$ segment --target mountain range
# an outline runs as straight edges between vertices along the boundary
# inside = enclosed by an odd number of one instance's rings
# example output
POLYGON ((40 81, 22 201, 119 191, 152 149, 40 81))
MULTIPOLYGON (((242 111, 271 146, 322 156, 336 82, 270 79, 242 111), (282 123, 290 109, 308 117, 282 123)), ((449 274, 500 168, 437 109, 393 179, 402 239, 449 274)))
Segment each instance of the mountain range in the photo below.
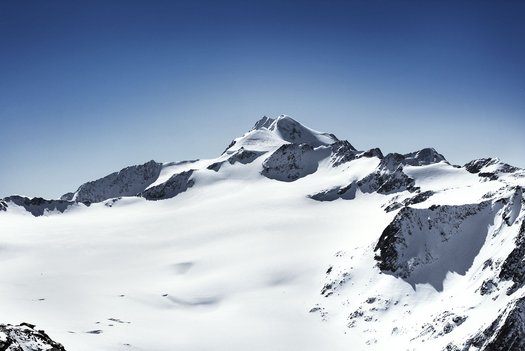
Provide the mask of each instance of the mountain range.
POLYGON ((31 198, 15 195, 0 200, 0 307, 0 333, 0 350, 436 350, 525 350, 525 170, 507 164, 496 158, 477 158, 464 165, 454 165, 432 147, 405 154, 383 152, 378 148, 360 151, 348 141, 308 128, 285 114, 276 118, 261 117, 247 133, 233 140, 218 158, 167 163, 152 161, 129 167, 86 183, 56 199, 31 198))

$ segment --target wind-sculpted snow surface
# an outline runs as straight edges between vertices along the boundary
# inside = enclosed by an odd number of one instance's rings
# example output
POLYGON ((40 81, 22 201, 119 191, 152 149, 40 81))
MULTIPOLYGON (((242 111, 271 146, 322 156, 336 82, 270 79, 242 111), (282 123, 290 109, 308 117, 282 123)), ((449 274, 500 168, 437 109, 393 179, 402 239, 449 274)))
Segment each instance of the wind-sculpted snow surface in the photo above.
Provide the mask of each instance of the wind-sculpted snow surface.
POLYGON ((339 141, 333 134, 318 132, 309 128, 304 126, 287 115, 282 115, 275 119, 264 117, 260 120, 256 122, 254 127, 248 132, 241 137, 234 139, 225 151, 225 153, 234 151, 242 148, 253 151, 274 151, 284 144, 307 144, 314 148, 321 146, 328 146, 339 141))
MULTIPOLYGON (((524 349, 525 243, 525 172, 495 159, 477 159, 462 167, 449 164, 435 149, 428 148, 406 154, 384 153, 378 148, 363 151, 329 133, 317 132, 284 115, 274 118, 264 117, 215 158, 162 164, 153 161, 124 169, 86 184, 59 200, 11 196, 0 200, 0 308, 3 323, 17 324, 21 320, 36 324, 71 351, 172 350, 228 350, 375 351, 392 350, 469 351, 520 350, 524 349)), ((0 327, 0 350, 64 350, 30 325, 0 327)))
POLYGON ((274 132, 284 140, 290 143, 301 144, 307 144, 314 147, 333 144, 339 140, 332 134, 324 133, 320 133, 306 127, 288 116, 282 115, 271 123, 268 127, 268 130, 274 132))
POLYGON ((75 193, 67 193, 60 199, 65 200, 73 200, 79 202, 101 202, 108 199, 124 196, 134 196, 143 191, 157 179, 162 168, 162 164, 150 161, 142 165, 128 167, 97 180, 83 184, 79 188, 75 193))

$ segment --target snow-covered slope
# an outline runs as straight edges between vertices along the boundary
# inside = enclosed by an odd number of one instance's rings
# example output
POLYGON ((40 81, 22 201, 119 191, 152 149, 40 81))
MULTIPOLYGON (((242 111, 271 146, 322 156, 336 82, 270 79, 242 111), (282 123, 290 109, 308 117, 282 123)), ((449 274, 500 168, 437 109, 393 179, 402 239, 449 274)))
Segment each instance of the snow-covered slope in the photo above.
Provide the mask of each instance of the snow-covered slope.
POLYGON ((522 350, 524 346, 525 270, 525 172, 493 158, 476 159, 462 167, 449 164, 435 149, 427 148, 406 154, 384 153, 379 149, 357 150, 350 142, 311 129, 284 115, 275 119, 262 117, 248 133, 234 140, 222 154, 213 159, 161 164, 153 161, 124 169, 86 184, 56 200, 11 196, 0 201, 0 319, 5 323, 33 322, 70 350, 522 350))

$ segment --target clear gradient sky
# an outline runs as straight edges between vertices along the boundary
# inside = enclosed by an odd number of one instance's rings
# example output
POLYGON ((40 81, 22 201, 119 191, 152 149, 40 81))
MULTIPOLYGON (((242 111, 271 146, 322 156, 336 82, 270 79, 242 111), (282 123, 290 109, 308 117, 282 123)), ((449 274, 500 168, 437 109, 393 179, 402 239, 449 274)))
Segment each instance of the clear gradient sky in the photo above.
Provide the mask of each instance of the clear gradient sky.
POLYGON ((374 0, 352 1, 135 1, 131 0, 39 1, 0 0, 0 197, 15 194, 53 198, 77 188, 81 184, 127 166, 154 159, 162 162, 218 156, 233 138, 246 132, 261 115, 276 116, 284 113, 317 130, 331 132, 362 149, 379 147, 385 152, 407 152, 432 145, 452 163, 462 164, 477 157, 497 156, 509 163, 525 168, 525 1, 390 1, 374 0))

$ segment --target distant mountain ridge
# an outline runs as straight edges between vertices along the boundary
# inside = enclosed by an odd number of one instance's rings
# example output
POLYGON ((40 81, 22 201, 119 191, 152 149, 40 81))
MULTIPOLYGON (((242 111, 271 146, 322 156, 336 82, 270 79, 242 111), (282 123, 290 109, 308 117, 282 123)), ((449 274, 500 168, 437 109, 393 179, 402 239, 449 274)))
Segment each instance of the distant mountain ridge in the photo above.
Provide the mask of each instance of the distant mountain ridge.
MULTIPOLYGON (((253 128, 243 136, 236 138, 219 158, 209 164, 206 168, 218 171, 224 162, 247 164, 264 154, 269 155, 264 164, 261 174, 269 178, 284 181, 293 181, 316 171, 318 162, 328 157, 332 158, 332 165, 336 167, 362 157, 378 157, 381 161, 376 172, 370 175, 369 180, 362 180, 363 190, 367 192, 397 191, 411 182, 402 172, 402 166, 418 166, 441 162, 447 162, 445 157, 432 148, 426 148, 406 154, 390 153, 384 156, 380 149, 376 148, 366 151, 358 151, 347 140, 339 140, 334 134, 318 132, 303 125, 286 115, 282 115, 274 119, 265 116, 256 122, 253 128), (398 182, 391 189, 389 183, 398 182)), ((114 198, 133 196, 143 196, 144 191, 157 180, 163 168, 172 164, 162 164, 152 160, 140 165, 130 166, 104 177, 82 184, 76 191, 67 193, 60 197, 60 201, 37 198, 32 199, 18 196, 7 197, 1 200, 0 210, 7 208, 7 203, 24 207, 35 215, 42 215, 45 210, 63 212, 70 206, 79 203, 87 204, 101 202, 114 198)), ((472 160, 463 167, 472 173, 479 173, 481 177, 497 178, 497 174, 521 171, 520 169, 503 163, 498 159, 488 158, 472 160)), ((175 191, 158 199, 171 198, 181 192, 175 191)), ((191 187, 186 185, 180 185, 181 189, 191 187)))

